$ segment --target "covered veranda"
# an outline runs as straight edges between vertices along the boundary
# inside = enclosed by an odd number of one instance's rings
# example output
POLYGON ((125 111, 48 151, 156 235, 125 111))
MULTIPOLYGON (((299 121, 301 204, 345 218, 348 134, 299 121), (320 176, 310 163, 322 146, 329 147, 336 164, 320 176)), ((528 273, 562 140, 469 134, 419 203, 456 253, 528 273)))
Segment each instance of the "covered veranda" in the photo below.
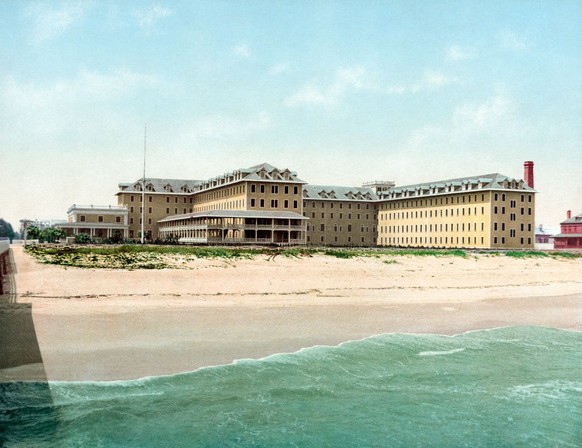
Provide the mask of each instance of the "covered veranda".
POLYGON ((217 210, 205 212, 198 212, 181 215, 170 216, 158 221, 159 231, 159 238, 163 240, 177 239, 178 243, 189 244, 256 244, 303 245, 306 241, 306 224, 307 218, 294 212, 276 211, 217 210))

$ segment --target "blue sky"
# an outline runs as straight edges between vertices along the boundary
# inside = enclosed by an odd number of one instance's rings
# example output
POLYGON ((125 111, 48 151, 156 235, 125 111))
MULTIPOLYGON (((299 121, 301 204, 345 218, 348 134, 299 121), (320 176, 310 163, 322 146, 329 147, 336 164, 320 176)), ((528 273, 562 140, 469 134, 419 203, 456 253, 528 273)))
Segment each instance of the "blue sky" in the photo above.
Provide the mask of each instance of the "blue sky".
POLYGON ((357 185, 370 180, 394 180, 398 185, 496 172, 522 178, 524 160, 536 162, 537 223, 552 227, 565 218, 565 211, 582 212, 582 1, 249 1, 46 1, 0 1, 0 163, 2 188, 0 215, 17 229, 19 218, 64 219, 70 204, 116 204, 117 184, 141 177, 144 125, 148 126, 147 176, 202 179, 263 162, 297 171, 300 178, 314 184, 357 185))

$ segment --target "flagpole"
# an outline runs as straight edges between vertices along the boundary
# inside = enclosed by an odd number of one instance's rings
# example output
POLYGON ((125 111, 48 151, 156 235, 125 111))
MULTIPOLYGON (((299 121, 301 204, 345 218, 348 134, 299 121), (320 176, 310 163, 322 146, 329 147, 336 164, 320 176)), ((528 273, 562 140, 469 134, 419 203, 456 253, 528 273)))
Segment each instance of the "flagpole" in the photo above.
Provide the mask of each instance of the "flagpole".
POLYGON ((145 209, 146 205, 145 200, 145 185, 146 163, 146 153, 147 131, 147 124, 144 124, 144 148, 143 165, 142 188, 142 203, 141 212, 142 210, 141 217, 141 244, 144 244, 145 240, 144 230, 145 224, 145 209))

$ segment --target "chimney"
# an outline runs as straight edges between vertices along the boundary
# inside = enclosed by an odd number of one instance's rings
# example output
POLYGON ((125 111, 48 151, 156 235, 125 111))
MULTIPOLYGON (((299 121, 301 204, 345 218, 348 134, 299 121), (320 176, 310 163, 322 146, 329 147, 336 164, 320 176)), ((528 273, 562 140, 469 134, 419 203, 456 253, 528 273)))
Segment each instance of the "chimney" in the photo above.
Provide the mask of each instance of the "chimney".
POLYGON ((532 188, 534 188, 534 162, 532 161, 525 161, 524 164, 524 180, 527 185, 532 188))
POLYGON ((571 210, 568 210, 567 213, 567 219, 571 219, 571 210))

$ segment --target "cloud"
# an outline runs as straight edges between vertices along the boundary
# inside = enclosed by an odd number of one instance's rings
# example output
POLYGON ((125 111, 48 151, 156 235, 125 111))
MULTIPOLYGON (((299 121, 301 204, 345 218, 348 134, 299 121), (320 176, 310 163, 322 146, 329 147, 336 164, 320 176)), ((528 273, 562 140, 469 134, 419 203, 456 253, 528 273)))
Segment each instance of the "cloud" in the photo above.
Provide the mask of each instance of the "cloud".
POLYGON ((64 33, 82 20, 87 10, 92 6, 91 2, 86 1, 84 2, 77 2, 65 3, 61 6, 57 8, 38 3, 32 5, 26 10, 25 14, 31 23, 31 40, 36 44, 55 38, 64 33))
POLYGON ((393 85, 379 90, 383 93, 389 95, 415 94, 432 90, 436 90, 458 82, 457 78, 435 70, 427 70, 421 79, 413 83, 406 85, 393 85))
POLYGON ((150 32, 153 26, 162 19, 171 15, 174 12, 170 9, 159 5, 155 5, 146 9, 134 11, 133 15, 136 19, 141 29, 145 30, 146 32, 150 32))
POLYGON ((273 65, 269 70, 269 74, 273 76, 282 75, 280 74, 288 73, 289 71, 289 63, 286 62, 273 65))
MULTIPOLYGON (((453 112, 448 123, 442 126, 426 125, 414 131, 404 146, 409 150, 422 152, 432 149, 441 151, 443 148, 467 150, 466 143, 471 142, 471 147, 477 141, 488 141, 492 139, 499 142, 507 137, 514 138, 520 134, 515 105, 511 98, 502 93, 498 93, 478 104, 466 103, 458 106, 453 112)), ((492 152, 492 147, 487 149, 492 152)))
POLYGON ((284 104, 291 107, 302 105, 320 105, 329 106, 337 104, 349 91, 366 89, 367 84, 365 80, 366 76, 366 70, 362 67, 356 67, 352 68, 344 68, 337 70, 334 80, 328 87, 318 87, 311 84, 306 85, 301 88, 294 94, 285 99, 284 104))
POLYGON ((338 69, 332 83, 327 87, 316 86, 312 83, 306 84, 295 93, 284 100, 285 105, 292 107, 303 105, 326 106, 332 106, 338 104, 345 95, 354 91, 364 91, 382 95, 394 95, 413 94, 436 90, 458 82, 457 78, 435 70, 426 70, 421 79, 416 82, 409 84, 385 86, 380 86, 370 81, 369 76, 365 68, 361 67, 338 69))
POLYGON ((192 125, 193 133, 196 137, 209 138, 222 138, 236 136, 241 136, 250 134, 270 128, 272 125, 272 118, 267 112, 263 112, 243 120, 229 117, 219 116, 208 117, 192 125))
POLYGON ((527 50, 530 46, 530 42, 525 36, 521 36, 512 31, 506 30, 498 33, 497 38, 502 48, 507 50, 519 52, 527 50))
POLYGON ((16 132, 32 132, 44 135, 54 135, 75 130, 84 117, 92 115, 98 120, 113 116, 116 109, 115 105, 140 91, 161 84, 155 76, 138 73, 125 69, 118 69, 107 73, 94 72, 85 70, 68 79, 62 79, 49 85, 42 85, 20 82, 11 77, 0 78, 0 102, 3 106, 0 112, 0 134, 10 129, 16 132))
POLYGON ((241 43, 234 47, 232 51, 234 55, 238 58, 242 59, 246 59, 250 58, 251 54, 249 47, 245 44, 241 43))
POLYGON ((458 45, 452 45, 447 49, 446 59, 450 61, 460 61, 472 59, 475 55, 474 49, 469 48, 465 48, 458 45))

